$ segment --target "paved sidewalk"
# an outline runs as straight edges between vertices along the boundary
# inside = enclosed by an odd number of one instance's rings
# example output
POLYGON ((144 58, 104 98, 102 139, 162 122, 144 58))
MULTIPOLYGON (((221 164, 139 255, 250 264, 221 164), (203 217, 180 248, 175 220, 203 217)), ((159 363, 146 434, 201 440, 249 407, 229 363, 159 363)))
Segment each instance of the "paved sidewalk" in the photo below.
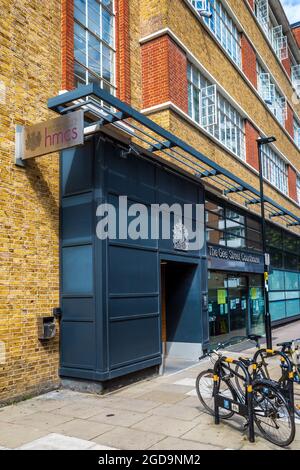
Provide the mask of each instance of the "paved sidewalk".
MULTIPOLYGON (((244 420, 238 417, 215 426, 212 417, 206 414, 200 404, 195 391, 195 379, 200 370, 209 366, 209 361, 205 360, 180 372, 140 382, 105 396, 97 396, 62 390, 57 391, 7 407, 0 409, 0 449, 73 449, 84 450, 127 449, 178 450, 233 449, 252 450, 265 449, 279 449, 258 436, 255 444, 249 444, 244 429, 244 420)), ((274 336, 285 339, 285 335, 300 336, 300 321, 299 323, 275 331, 274 336)), ((291 449, 300 449, 300 420, 297 424, 298 432, 291 449)))

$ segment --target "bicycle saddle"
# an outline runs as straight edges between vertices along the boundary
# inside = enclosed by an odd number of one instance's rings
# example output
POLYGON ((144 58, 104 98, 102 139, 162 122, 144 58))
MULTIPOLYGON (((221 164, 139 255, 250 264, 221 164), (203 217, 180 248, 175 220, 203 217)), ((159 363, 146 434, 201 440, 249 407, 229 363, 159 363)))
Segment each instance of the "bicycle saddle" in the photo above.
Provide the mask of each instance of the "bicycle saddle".
POLYGON ((290 348, 292 345, 293 341, 285 341, 287 342, 278 343, 277 346, 280 346, 286 348, 290 348))
POLYGON ((248 335, 248 338, 252 341, 256 341, 256 342, 263 337, 260 335, 250 334, 252 335, 248 335))

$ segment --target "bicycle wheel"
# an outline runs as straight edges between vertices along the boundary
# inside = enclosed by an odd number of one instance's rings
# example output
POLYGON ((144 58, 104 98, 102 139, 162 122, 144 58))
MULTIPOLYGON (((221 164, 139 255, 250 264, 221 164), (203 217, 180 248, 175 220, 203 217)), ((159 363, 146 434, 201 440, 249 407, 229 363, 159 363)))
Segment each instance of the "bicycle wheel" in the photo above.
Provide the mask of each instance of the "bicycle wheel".
POLYGON ((276 445, 281 447, 285 447, 289 445, 293 442, 295 435, 295 425, 293 412, 290 408, 284 397, 275 385, 268 381, 258 381, 253 384, 253 400, 254 418, 257 426, 264 438, 276 445))
MULTIPOLYGON (((204 407, 211 415, 215 416, 214 405, 214 395, 213 397, 214 381, 213 379, 214 375, 214 371, 211 369, 202 371, 197 377, 196 382, 196 389, 198 397, 200 401, 204 407)), ((219 384, 219 393, 228 398, 233 399, 233 394, 226 382, 221 380, 219 384)), ((220 418, 225 419, 231 418, 234 414, 233 412, 220 408, 219 411, 220 418)))

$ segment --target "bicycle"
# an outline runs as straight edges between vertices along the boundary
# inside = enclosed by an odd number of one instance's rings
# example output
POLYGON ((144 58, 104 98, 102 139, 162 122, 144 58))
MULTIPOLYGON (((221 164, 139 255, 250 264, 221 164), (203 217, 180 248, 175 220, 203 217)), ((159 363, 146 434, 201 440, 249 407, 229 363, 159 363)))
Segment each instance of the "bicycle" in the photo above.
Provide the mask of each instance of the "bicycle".
MULTIPOLYGON (((279 351, 260 348, 259 340, 263 337, 258 335, 249 335, 248 339, 256 342, 257 351, 252 359, 244 358, 240 357, 239 359, 245 364, 249 372, 252 367, 251 375, 252 379, 261 378, 277 382, 285 396, 293 407, 296 415, 300 418, 300 367, 298 363, 300 356, 300 340, 289 341, 277 344, 277 346, 281 346, 281 350, 279 351), (272 372, 267 361, 277 357, 280 357, 280 368, 281 372, 279 376, 273 375, 279 370, 274 368, 272 372)), ((243 389, 243 382, 240 383, 237 378, 236 384, 241 393, 243 389)))
POLYGON ((246 424, 248 428, 249 440, 253 443, 254 437, 253 422, 255 422, 263 437, 276 445, 283 447, 287 446, 294 440, 295 432, 294 414, 279 387, 275 382, 261 378, 253 380, 246 365, 241 361, 225 357, 218 350, 236 344, 231 341, 227 343, 219 344, 215 350, 208 351, 203 357, 216 358, 214 367, 201 372, 196 379, 196 387, 198 398, 204 407, 214 418, 217 425, 220 419, 229 419, 236 413, 246 418, 246 424), (242 394, 236 384, 236 376, 244 385, 244 390, 242 394), (242 374, 237 371, 237 365, 242 374), (231 367, 235 365, 235 370, 231 367))

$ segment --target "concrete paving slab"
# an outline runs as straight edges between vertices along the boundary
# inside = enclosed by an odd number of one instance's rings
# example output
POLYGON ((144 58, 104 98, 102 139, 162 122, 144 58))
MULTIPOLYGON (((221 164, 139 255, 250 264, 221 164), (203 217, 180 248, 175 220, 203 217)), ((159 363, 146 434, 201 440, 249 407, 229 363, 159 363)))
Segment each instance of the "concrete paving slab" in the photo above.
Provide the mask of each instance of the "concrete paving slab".
POLYGON ((9 406, 0 409, 0 423, 11 422, 13 422, 15 419, 24 417, 35 413, 37 411, 30 406, 23 406, 11 405, 13 406, 9 406))
POLYGON ((116 448, 115 448, 102 445, 98 444, 97 444, 87 450, 93 451, 97 451, 114 450, 120 450, 116 448))
POLYGON ((113 406, 114 408, 144 413, 148 412, 155 408, 159 406, 159 403, 154 401, 136 398, 129 397, 125 398, 117 395, 106 399, 105 406, 113 406))
POLYGON ((154 389, 156 391, 161 391, 175 393, 184 395, 191 391, 191 390, 195 388, 195 386, 177 385, 173 383, 165 383, 157 385, 154 389))
POLYGON ((28 427, 23 425, 19 425, 11 423, 7 423, 3 424, 0 424, 0 446, 13 449, 18 447, 33 440, 41 437, 46 435, 48 431, 46 431, 32 427, 28 427))
POLYGON ((104 406, 103 402, 99 401, 98 406, 91 406, 86 403, 81 402, 66 406, 60 408, 53 411, 53 414, 72 418, 76 418, 87 419, 99 413, 104 406))
POLYGON ((55 427, 50 430, 54 433, 62 434, 67 436, 74 437, 81 439, 90 440, 100 435, 108 432, 114 429, 113 426, 106 424, 93 422, 81 419, 76 419, 67 422, 55 427))
POLYGON ((159 433, 174 437, 178 437, 184 434, 190 430, 195 426, 194 423, 187 422, 182 420, 171 418, 158 416, 152 415, 154 416, 149 417, 133 426, 135 429, 139 429, 145 431, 159 433))
POLYGON ((51 433, 39 439, 35 440, 20 447, 18 450, 87 450, 96 445, 93 442, 66 436, 54 433, 51 433))
POLYGON ((180 393, 175 393, 167 391, 159 390, 154 390, 152 391, 142 395, 141 396, 142 399, 147 400, 163 403, 168 403, 172 404, 177 403, 185 399, 186 397, 184 394, 180 393))
POLYGON ((119 449, 130 450, 145 450, 162 440, 165 436, 161 434, 150 432, 146 432, 132 428, 126 429, 119 427, 105 434, 94 439, 94 441, 100 444, 106 444, 112 446, 118 446, 119 449))
POLYGON ((51 413, 47 413, 39 412, 41 413, 36 413, 21 417, 14 419, 13 423, 23 426, 29 426, 34 427, 41 430, 48 430, 54 426, 56 426, 71 420, 71 417, 59 415, 52 412, 51 413))
POLYGON ((108 424, 115 426, 129 427, 142 420, 148 416, 141 413, 137 413, 130 411, 112 408, 103 408, 100 413, 88 419, 91 421, 103 423, 108 424))
POLYGON ((151 414, 159 416, 169 417, 171 418, 180 419, 186 421, 190 421, 198 417, 201 413, 198 409, 190 407, 183 407, 175 405, 169 404, 163 404, 156 408, 152 410, 151 409, 151 414))
POLYGON ((175 382, 175 385, 178 385, 192 387, 194 388, 195 386, 195 380, 194 378, 186 377, 188 378, 184 378, 175 382))
POLYGON ((221 447, 216 446, 207 444, 200 444, 199 442, 184 440, 178 438, 170 437, 166 437, 165 439, 156 444, 149 449, 152 450, 206 450, 221 450, 221 447))
POLYGON ((185 439, 198 442, 202 444, 209 444, 214 445, 217 443, 222 443, 222 448, 228 448, 239 449, 248 441, 246 436, 240 431, 231 430, 228 426, 226 427, 223 425, 216 426, 212 424, 208 425, 199 424, 193 428, 183 435, 181 437, 185 439))

